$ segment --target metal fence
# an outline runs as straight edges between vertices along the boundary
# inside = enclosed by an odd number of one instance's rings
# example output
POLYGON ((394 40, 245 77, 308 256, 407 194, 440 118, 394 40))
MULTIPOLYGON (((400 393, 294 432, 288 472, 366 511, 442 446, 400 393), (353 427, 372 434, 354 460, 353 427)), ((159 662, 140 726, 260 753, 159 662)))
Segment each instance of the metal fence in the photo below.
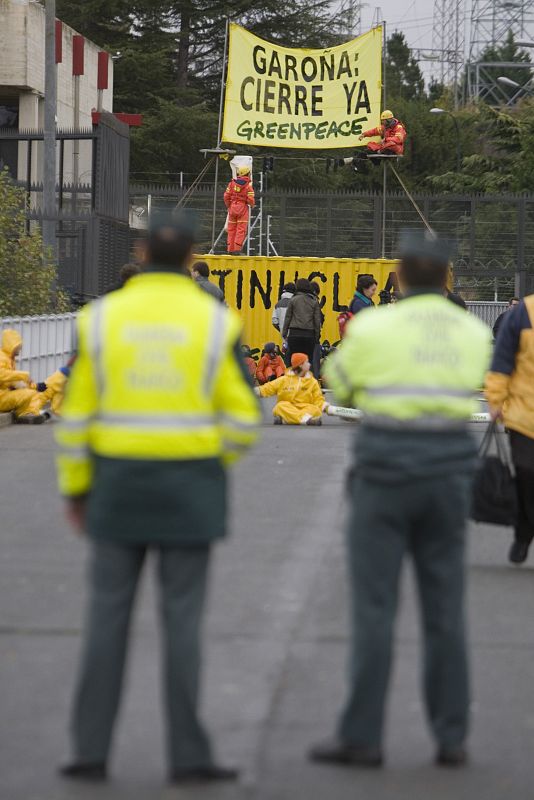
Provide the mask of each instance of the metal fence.
MULTIPOLYGON (((67 314, 0 318, 0 333, 7 328, 15 329, 21 334, 23 341, 22 353, 17 362, 20 369, 29 372, 34 381, 43 380, 66 362, 75 351, 76 343, 76 313, 67 314)), ((491 327, 500 313, 508 308, 508 303, 480 302, 468 302, 468 310, 491 327)))
POLYGON ((0 331, 10 328, 16 330, 21 334, 23 343, 21 356, 16 361, 21 370, 28 371, 34 381, 41 381, 65 364, 75 350, 75 328, 76 314, 70 314, 0 318, 0 331))
MULTIPOLYGON (((117 283, 119 269, 128 260, 129 252, 128 197, 129 127, 108 113, 102 111, 99 124, 85 130, 58 130, 56 134, 58 154, 57 212, 54 216, 58 246, 58 276, 60 285, 76 300, 96 297, 117 283), (64 177, 67 173, 65 144, 71 149, 74 142, 87 148, 86 155, 91 164, 91 169, 83 173, 84 180, 73 184, 65 182, 64 177)), ((43 130, 0 129, 0 163, 4 160, 9 164, 13 177, 21 176, 26 166, 26 178, 17 182, 26 190, 28 209, 27 213, 28 227, 43 222, 43 183, 32 179, 34 162, 44 135, 43 130), (13 157, 6 159, 7 152, 13 157)))
POLYGON ((508 302, 472 302, 468 301, 467 304, 468 310, 492 328, 498 316, 509 308, 508 302))
MULTIPOLYGON (((534 290, 534 195, 438 195, 416 194, 415 199, 436 232, 458 241, 458 252, 454 263, 456 287, 468 300, 506 300, 516 293, 525 294, 534 290)), ((253 254, 267 254, 267 239, 269 235, 277 253, 283 256, 372 258, 381 257, 383 198, 381 194, 358 192, 333 192, 269 190, 262 195, 263 224, 255 227, 251 242, 253 254)), ((394 257, 399 230, 404 227, 421 227, 421 222, 409 199, 402 193, 389 193, 386 199, 386 257, 394 257)), ((188 187, 153 185, 130 186, 130 204, 141 217, 164 207, 174 206, 188 187)), ((206 253, 211 245, 213 187, 201 186, 186 203, 199 214, 201 225, 201 246, 206 253)), ((222 230, 226 218, 221 185, 216 222, 217 234, 222 230)), ((225 240, 223 235, 215 252, 224 252, 225 240)))

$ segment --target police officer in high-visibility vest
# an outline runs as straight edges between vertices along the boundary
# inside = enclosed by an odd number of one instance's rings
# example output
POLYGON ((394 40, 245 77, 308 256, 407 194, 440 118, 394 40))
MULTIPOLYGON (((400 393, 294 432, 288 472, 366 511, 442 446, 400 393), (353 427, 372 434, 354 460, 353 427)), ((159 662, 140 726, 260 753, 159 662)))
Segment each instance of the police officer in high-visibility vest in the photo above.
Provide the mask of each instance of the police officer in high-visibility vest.
POLYGON ((342 345, 326 362, 325 375, 340 402, 360 408, 365 414, 357 436, 354 468, 349 477, 351 511, 347 534, 352 596, 352 663, 347 701, 334 738, 311 749, 310 756, 315 761, 345 765, 381 766, 384 710, 390 670, 399 577, 404 556, 412 554, 422 610, 424 638, 424 682, 426 709, 437 748, 437 764, 460 766, 466 759, 465 743, 468 727, 469 688, 464 625, 464 535, 470 500, 470 486, 476 458, 476 446, 467 429, 467 420, 477 408, 476 390, 480 387, 490 354, 491 333, 483 323, 448 301, 442 294, 448 278, 450 245, 423 232, 407 230, 401 235, 398 275, 404 298, 400 303, 360 314, 349 323, 342 345))
POLYGON ((188 217, 157 219, 149 232, 144 269, 123 288, 91 303, 79 316, 78 356, 70 379, 57 436, 60 491, 66 499, 69 518, 89 536, 91 555, 89 601, 80 671, 72 713, 72 761, 61 770, 69 778, 102 780, 106 778, 113 727, 119 704, 130 617, 139 577, 149 549, 157 552, 163 638, 165 701, 170 779, 173 783, 235 779, 237 771, 216 765, 209 738, 198 716, 200 630, 212 544, 226 534, 226 467, 255 441, 259 410, 240 356, 240 321, 235 314, 199 288, 186 270, 192 253, 193 231, 188 217))

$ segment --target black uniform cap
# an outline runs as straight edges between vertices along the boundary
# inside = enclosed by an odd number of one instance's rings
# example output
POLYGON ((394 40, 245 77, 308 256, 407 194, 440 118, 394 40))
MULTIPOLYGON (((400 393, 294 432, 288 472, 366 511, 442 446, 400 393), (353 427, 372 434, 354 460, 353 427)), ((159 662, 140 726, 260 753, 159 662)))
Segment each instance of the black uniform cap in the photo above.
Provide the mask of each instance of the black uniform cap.
POLYGON ((440 237, 436 234, 424 229, 403 228, 400 232, 397 249, 399 258, 421 258, 439 264, 448 264, 451 260, 456 250, 456 244, 454 241, 440 237))

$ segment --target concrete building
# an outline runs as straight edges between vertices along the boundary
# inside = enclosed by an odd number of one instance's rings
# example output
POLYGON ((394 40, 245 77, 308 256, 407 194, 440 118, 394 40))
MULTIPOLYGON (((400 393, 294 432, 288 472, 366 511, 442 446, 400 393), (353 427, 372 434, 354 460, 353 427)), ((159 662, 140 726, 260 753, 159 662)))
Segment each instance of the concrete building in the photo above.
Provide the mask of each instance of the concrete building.
MULTIPOLYGON (((45 11, 43 6, 33 0, 0 0, 0 127, 18 128, 21 132, 43 129, 44 115, 45 11)), ((113 111, 113 61, 109 55, 65 24, 56 21, 57 103, 57 125, 59 129, 90 128, 92 123, 91 113, 94 109, 113 111)), ((89 179, 91 167, 90 142, 66 142, 64 154, 64 181, 85 183, 89 179)), ((0 141, 0 168, 4 163, 21 181, 27 177, 27 146, 26 142, 0 141)), ((31 167, 32 181, 42 182, 42 142, 36 142, 33 146, 31 167)))

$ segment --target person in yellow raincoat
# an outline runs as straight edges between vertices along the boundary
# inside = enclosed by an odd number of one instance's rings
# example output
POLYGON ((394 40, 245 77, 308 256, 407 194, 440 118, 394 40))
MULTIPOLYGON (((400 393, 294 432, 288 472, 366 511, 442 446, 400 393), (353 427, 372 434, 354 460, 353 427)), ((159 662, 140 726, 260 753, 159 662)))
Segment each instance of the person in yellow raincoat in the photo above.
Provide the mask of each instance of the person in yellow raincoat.
POLYGON ((256 388, 255 392, 261 397, 267 397, 277 395, 278 401, 273 410, 274 424, 314 425, 322 425, 321 415, 328 405, 325 401, 318 382, 310 372, 311 366, 307 355, 300 353, 294 353, 291 358, 291 367, 284 376, 256 388))
POLYGON ((5 329, 2 334, 0 354, 0 412, 14 412, 16 422, 30 424, 38 424, 44 422, 49 416, 43 412, 43 408, 50 398, 43 392, 38 392, 35 385, 31 382, 29 373, 16 369, 16 358, 20 353, 22 345, 22 339, 19 333, 12 329, 5 329))
POLYGON ((61 408, 64 398, 66 386, 70 373, 70 365, 59 368, 41 384, 37 384, 38 388, 43 387, 43 396, 46 402, 50 402, 50 410, 54 415, 59 416, 61 412, 61 408))

